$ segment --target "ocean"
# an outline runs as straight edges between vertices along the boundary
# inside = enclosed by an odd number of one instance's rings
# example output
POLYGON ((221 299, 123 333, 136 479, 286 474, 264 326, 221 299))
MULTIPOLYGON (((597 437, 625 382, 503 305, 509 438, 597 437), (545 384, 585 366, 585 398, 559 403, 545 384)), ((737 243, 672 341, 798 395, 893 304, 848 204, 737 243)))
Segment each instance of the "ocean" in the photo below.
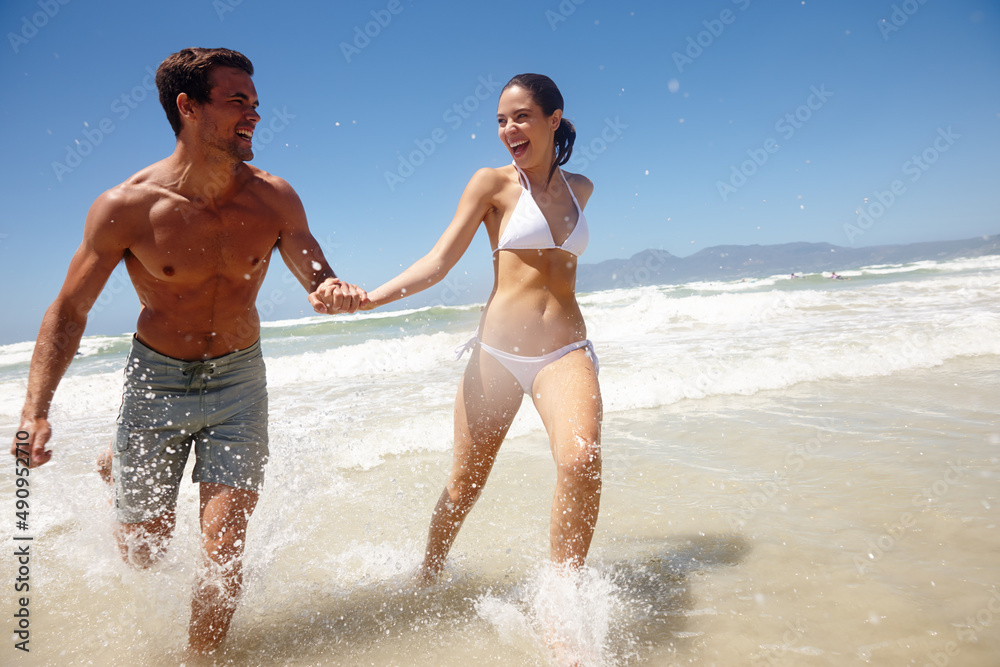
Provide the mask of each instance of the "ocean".
MULTIPOLYGON (((617 289, 581 295, 580 302, 602 365, 604 479, 601 512, 587 567, 573 583, 547 569, 549 512, 556 474, 544 430, 530 402, 522 406, 483 494, 459 535, 441 583, 419 590, 409 582, 423 549, 429 518, 450 466, 453 402, 463 365, 453 354, 474 332, 482 305, 440 307, 265 323, 262 338, 269 382, 271 453, 267 481, 247 536, 244 596, 218 663, 238 665, 557 665, 544 637, 555 628, 565 639, 567 654, 587 665, 931 665, 996 666, 1000 657, 1000 256, 873 267, 827 275, 617 289)), ((197 495, 188 477, 182 485, 177 532, 166 560, 147 572, 125 568, 110 536, 109 493, 94 471, 95 457, 109 445, 130 336, 86 336, 51 409, 53 461, 31 474, 28 530, 16 528, 14 458, 0 482, 6 544, 0 556, 0 608, 6 630, 0 663, 34 665, 174 665, 183 663, 190 596, 198 560, 197 495), (29 596, 30 653, 17 650, 18 613, 29 596), (21 566, 14 552, 30 543, 29 593, 14 592, 21 566)), ((32 342, 0 346, 0 425, 13 435, 24 396, 32 342)))

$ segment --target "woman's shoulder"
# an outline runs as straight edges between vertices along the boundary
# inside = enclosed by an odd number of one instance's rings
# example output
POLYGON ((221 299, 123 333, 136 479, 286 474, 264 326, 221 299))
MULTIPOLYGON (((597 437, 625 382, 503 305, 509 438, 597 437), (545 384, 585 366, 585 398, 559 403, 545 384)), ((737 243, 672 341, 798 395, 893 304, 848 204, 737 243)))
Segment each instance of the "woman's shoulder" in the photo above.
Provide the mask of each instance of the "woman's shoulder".
POLYGON ((587 190, 588 194, 592 192, 594 188, 592 181, 583 175, 570 172, 563 169, 562 172, 575 191, 582 188, 587 190))
POLYGON ((505 165, 497 168, 489 167, 483 167, 477 170, 473 175, 471 180, 480 182, 486 184, 501 185, 512 180, 516 180, 515 170, 513 165, 505 165))
POLYGON ((505 188, 517 183, 517 178, 512 165, 507 165, 498 168, 484 167, 477 170, 470 179, 467 190, 472 190, 491 195, 498 193, 505 188))
POLYGON ((591 180, 582 175, 562 170, 562 172, 566 178, 576 197, 580 202, 583 207, 594 191, 594 186, 591 180))

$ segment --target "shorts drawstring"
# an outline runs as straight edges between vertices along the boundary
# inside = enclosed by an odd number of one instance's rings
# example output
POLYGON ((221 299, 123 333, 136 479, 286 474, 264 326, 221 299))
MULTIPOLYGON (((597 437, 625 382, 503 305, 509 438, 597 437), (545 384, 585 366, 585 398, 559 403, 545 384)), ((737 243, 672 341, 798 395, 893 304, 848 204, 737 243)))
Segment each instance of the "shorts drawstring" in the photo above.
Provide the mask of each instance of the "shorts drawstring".
POLYGON ((189 393, 196 379, 199 381, 199 409, 204 410, 203 401, 208 379, 214 372, 216 366, 214 362, 208 361, 196 361, 184 365, 182 368, 182 374, 187 377, 185 388, 185 396, 189 393))

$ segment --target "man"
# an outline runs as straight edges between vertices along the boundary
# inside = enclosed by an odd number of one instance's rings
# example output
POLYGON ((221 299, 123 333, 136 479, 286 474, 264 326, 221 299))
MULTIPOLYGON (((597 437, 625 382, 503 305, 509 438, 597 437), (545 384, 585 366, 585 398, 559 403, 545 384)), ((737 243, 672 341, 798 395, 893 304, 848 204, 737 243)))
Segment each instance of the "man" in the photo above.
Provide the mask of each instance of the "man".
POLYGON ((123 558, 136 567, 147 567, 160 558, 174 528, 178 488, 192 443, 197 457, 192 479, 199 484, 200 516, 205 566, 193 596, 189 635, 191 650, 211 654, 225 638, 242 588, 241 563, 247 525, 258 498, 268 454, 266 387, 259 344, 260 326, 255 300, 275 248, 307 292, 316 312, 354 312, 365 298, 363 290, 338 280, 309 229, 300 199, 285 181, 251 166, 253 129, 260 119, 251 61, 234 50, 192 48, 171 55, 159 67, 155 78, 161 101, 177 139, 175 152, 99 196, 87 215, 82 243, 72 259, 61 291, 44 316, 33 354, 20 430, 29 433, 30 467, 44 465, 53 455, 46 447, 52 433, 47 418, 54 393, 78 347, 90 310, 117 264, 123 260, 142 306, 126 368, 122 405, 103 476, 113 482, 118 524, 116 534, 123 558), (325 303, 314 294, 322 286, 325 303))

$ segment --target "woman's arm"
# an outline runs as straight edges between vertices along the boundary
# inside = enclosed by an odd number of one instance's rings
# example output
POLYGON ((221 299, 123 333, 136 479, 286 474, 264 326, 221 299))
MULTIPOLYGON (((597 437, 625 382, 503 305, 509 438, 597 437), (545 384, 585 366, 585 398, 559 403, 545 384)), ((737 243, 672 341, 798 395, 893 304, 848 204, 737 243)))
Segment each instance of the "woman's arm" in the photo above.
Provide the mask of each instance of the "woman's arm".
POLYGON ((430 252, 394 278, 368 293, 368 300, 361 308, 366 310, 395 301, 428 288, 442 280, 461 258, 471 243, 480 224, 489 212, 496 194, 503 185, 502 176, 495 169, 483 168, 474 174, 463 193, 452 221, 430 252))

